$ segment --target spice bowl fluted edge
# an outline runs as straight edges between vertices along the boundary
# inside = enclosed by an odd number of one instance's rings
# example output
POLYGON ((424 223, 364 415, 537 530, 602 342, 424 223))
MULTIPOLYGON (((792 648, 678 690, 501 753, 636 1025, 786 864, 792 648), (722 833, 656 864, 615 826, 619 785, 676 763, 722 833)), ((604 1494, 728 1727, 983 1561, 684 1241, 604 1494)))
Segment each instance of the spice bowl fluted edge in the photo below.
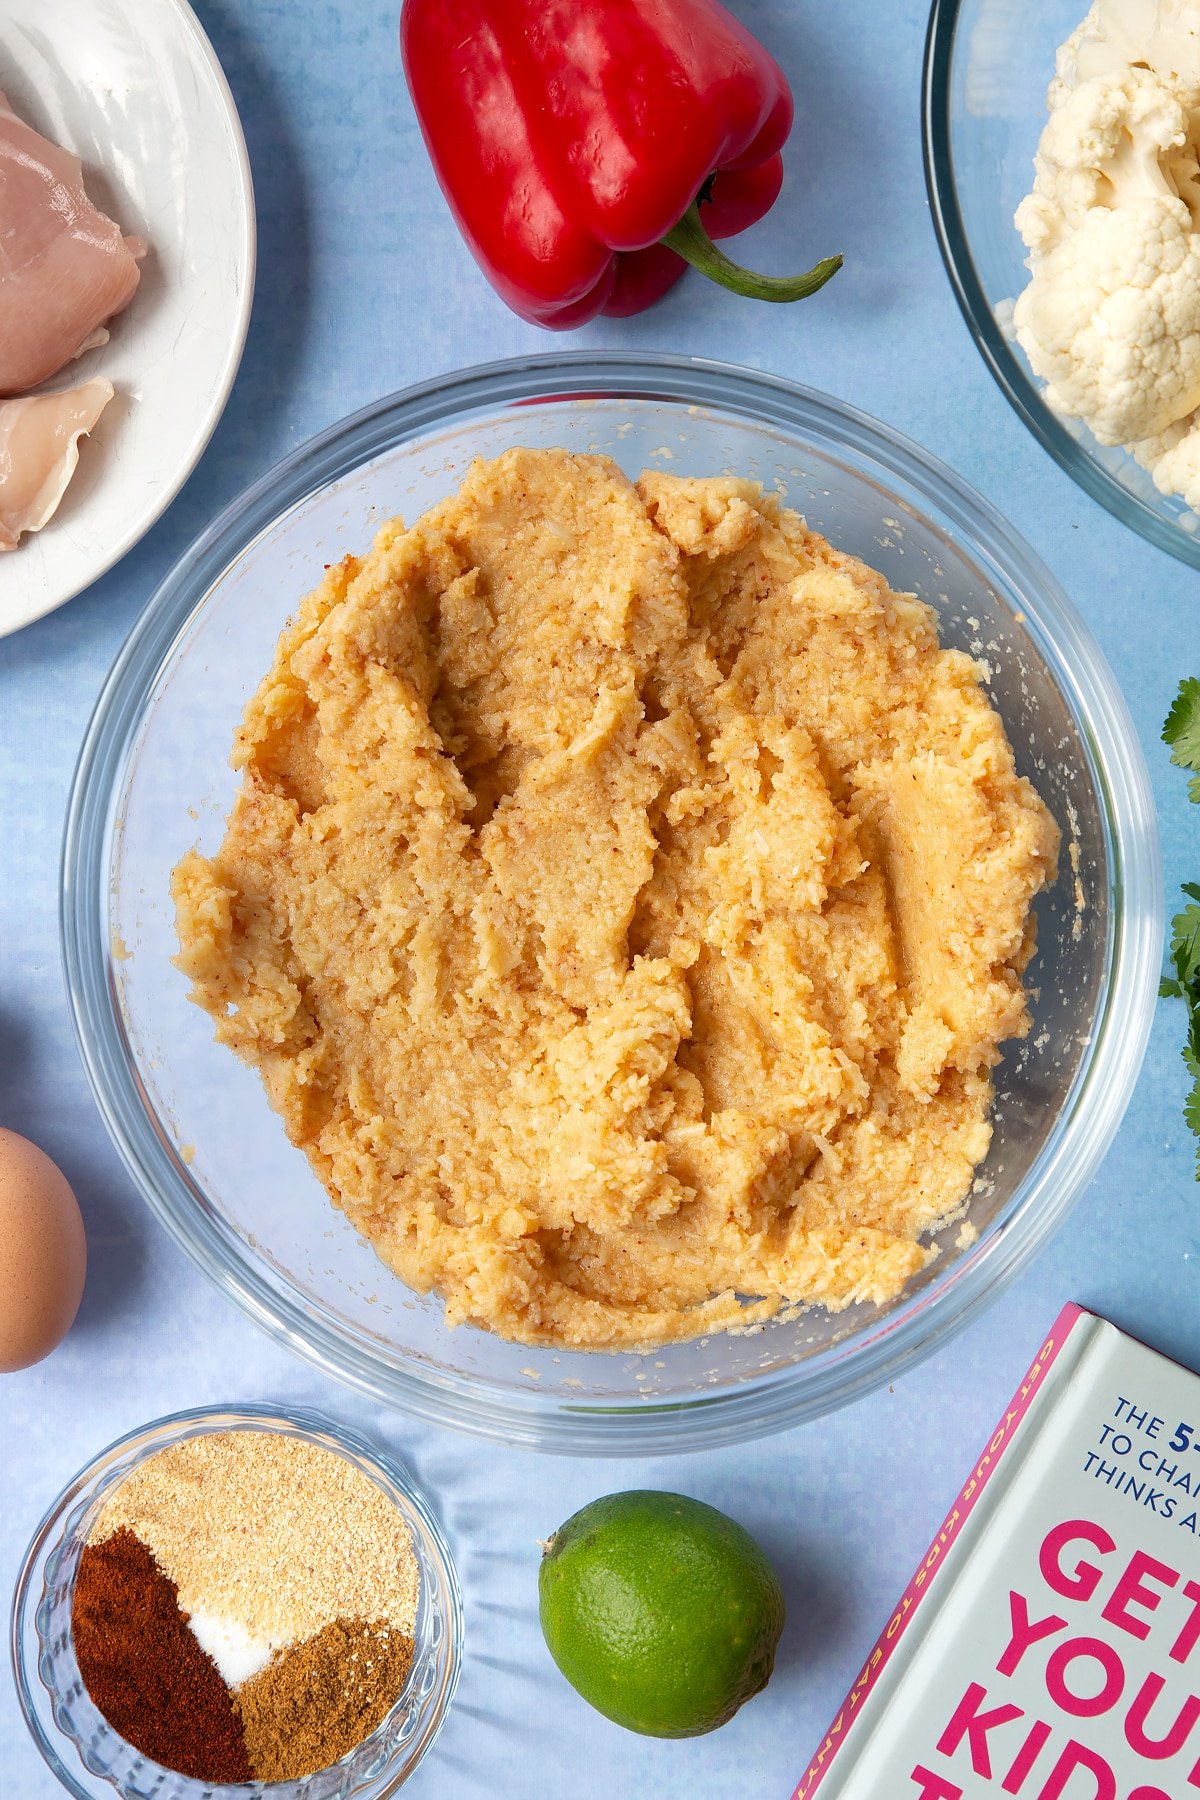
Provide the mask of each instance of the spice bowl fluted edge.
POLYGON ((397 1791, 434 1743, 453 1698, 459 1675, 463 1627, 461 1594, 453 1559, 433 1509, 412 1476, 394 1454, 315 1410, 237 1404, 173 1413, 124 1435, 93 1459, 67 1484, 36 1530, 18 1576, 12 1608, 11 1649, 18 1700, 32 1736, 56 1779, 78 1800, 142 1800, 151 1791, 158 1800, 248 1800, 257 1794, 281 1800, 381 1800, 397 1791), (354 1750, 326 1770, 296 1780, 234 1784, 202 1782, 163 1768, 135 1750, 106 1723, 83 1686, 70 1629, 73 1586, 83 1545, 104 1499, 140 1464, 160 1450, 200 1434, 240 1429, 286 1434, 339 1455, 361 1469, 396 1506, 408 1527, 420 1575, 413 1662, 403 1693, 382 1723, 354 1750))

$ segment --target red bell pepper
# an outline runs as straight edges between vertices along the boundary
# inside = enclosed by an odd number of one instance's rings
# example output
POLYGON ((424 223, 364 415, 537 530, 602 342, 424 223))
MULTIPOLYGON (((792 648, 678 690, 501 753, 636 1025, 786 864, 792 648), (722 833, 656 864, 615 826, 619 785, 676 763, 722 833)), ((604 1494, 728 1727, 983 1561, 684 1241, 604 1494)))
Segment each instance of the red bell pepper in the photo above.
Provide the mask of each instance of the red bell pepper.
POLYGON ((758 275, 731 262, 711 240, 743 230, 771 207, 782 183, 781 149, 794 118, 791 94, 776 60, 715 0, 402 0, 401 39, 406 74, 432 164, 462 233, 491 283, 514 311, 541 326, 566 329, 598 315, 627 316, 658 300, 690 264, 732 291, 771 301, 791 301, 817 292, 842 264, 837 256, 792 279, 758 275))

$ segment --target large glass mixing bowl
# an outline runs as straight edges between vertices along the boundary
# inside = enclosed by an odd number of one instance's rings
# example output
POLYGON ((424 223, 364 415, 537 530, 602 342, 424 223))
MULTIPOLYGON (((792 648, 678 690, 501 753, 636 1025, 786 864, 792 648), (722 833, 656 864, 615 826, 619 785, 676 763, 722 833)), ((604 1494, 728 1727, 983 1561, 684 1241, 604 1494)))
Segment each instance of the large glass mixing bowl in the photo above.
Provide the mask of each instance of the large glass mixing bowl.
POLYGON ((986 503, 916 447, 836 401, 755 372, 682 358, 559 354, 493 365, 428 383, 365 409, 300 449, 222 515, 169 575, 130 637, 105 686, 82 748, 65 831, 62 908, 65 971, 82 1055, 107 1127, 148 1205, 202 1268, 262 1326, 333 1376, 419 1415, 519 1444, 591 1454, 680 1449, 751 1436, 815 1416, 894 1374, 966 1321, 1043 1242, 1090 1179, 1122 1116, 1142 1059, 1159 971, 1162 903, 1154 811, 1144 765, 1118 689, 1087 629, 1046 570, 986 503), (470 459, 517 443, 606 452, 632 474, 647 465, 681 473, 739 472, 783 493, 819 530, 937 608, 944 640, 980 656, 1018 757, 1065 829, 1062 876, 1040 903, 1033 1032, 1008 1050, 998 1073, 993 1143, 970 1200, 971 1237, 957 1224, 935 1239, 937 1256, 893 1306, 810 1311, 747 1335, 717 1335, 640 1354, 588 1354, 511 1345, 475 1328, 447 1329, 438 1299, 417 1297, 386 1269, 333 1205, 269 1107, 257 1077, 217 1044, 176 969, 170 869, 193 843, 215 850, 236 786, 227 758, 240 711, 269 666, 279 629, 324 565, 367 545, 379 522, 397 511, 410 519, 454 487, 470 459))
POLYGON ((1087 12, 1087 0, 933 0, 926 46, 923 113, 926 172, 933 219, 951 283, 977 347, 1010 403, 1041 444, 1081 487, 1130 528, 1184 562, 1200 568, 1200 518, 1179 498, 1160 494, 1148 473, 1120 446, 1102 446, 1079 420, 1064 418, 1050 408, 1011 327, 1012 304, 1027 283, 1026 251, 1012 218, 1032 183, 1034 154, 1047 116, 1046 91, 1054 72, 1056 51, 1087 12))

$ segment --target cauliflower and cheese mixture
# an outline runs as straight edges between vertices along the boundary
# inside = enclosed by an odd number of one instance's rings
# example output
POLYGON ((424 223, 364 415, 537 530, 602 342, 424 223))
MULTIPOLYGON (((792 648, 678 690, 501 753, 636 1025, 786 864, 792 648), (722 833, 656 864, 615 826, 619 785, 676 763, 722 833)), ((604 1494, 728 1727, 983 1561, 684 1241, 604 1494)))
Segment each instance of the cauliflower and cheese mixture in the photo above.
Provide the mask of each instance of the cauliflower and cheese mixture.
POLYGON ((173 876, 182 968, 222 1041, 259 1070, 271 1100, 338 1206, 412 1288, 444 1294, 448 1315, 530 1343, 596 1347, 649 1344, 762 1320, 795 1302, 887 1301, 927 1260, 920 1234, 960 1210, 989 1141, 990 1080, 1001 1042, 1028 1029, 1021 975, 1034 946, 1029 903, 1054 872, 1059 833, 1014 757, 971 658, 939 647, 933 614, 745 481, 644 475, 635 486, 604 457, 518 449, 470 468, 460 490, 408 529, 393 521, 368 555, 333 566, 287 628, 235 741, 243 782, 217 854, 185 856, 173 876))
POLYGON ((1035 187, 1018 208, 1015 221, 1029 250, 1030 281, 1015 306, 1015 332, 1036 374, 1047 382, 1046 399, 1058 412, 1084 421, 1102 445, 1123 445, 1149 470, 1158 488, 1200 509, 1200 3, 1196 0, 1099 0, 1060 50, 1048 96, 1049 116, 1037 150, 1035 187))

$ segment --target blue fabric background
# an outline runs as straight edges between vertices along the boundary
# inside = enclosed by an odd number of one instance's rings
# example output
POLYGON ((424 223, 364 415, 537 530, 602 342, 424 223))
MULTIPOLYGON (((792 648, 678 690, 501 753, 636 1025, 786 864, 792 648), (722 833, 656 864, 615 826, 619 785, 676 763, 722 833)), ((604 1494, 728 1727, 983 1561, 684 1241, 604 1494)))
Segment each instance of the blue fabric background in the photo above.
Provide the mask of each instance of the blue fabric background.
MULTIPOLYGON (((414 1800, 594 1800, 631 1792, 693 1800, 784 1800, 1049 1321, 1067 1297, 1089 1304, 1184 1359, 1200 1363, 1200 1199, 1182 1119, 1181 1008, 1164 1002, 1134 1104, 1102 1172, 1052 1247, 965 1335, 895 1385, 820 1424, 732 1452, 632 1463, 580 1462, 502 1452, 380 1412, 308 1372, 223 1301, 152 1223, 118 1164, 84 1083, 62 995, 57 926, 59 831, 76 748, 103 677, 134 618, 190 538, 249 481, 316 430, 377 395, 466 363, 547 347, 550 340, 505 311, 458 240, 427 164, 400 73, 393 0, 201 0, 198 9, 226 69, 243 117, 257 186, 261 265, 242 374, 210 448, 180 497, 142 544, 84 597, 0 645, 0 1122, 32 1137, 61 1162, 84 1206, 93 1260, 81 1317, 69 1341, 44 1365, 0 1384, 0 1597, 6 1597, 33 1525, 72 1472, 117 1434, 170 1409, 236 1397, 308 1402, 339 1413, 399 1448, 438 1497, 461 1564, 469 1626, 465 1677, 445 1732, 409 1788, 414 1800), (724 1731, 697 1741, 661 1744, 627 1735, 587 1709, 552 1669, 536 1624, 537 1541, 595 1494, 631 1485, 674 1486, 732 1511, 766 1544, 784 1578, 791 1610, 775 1679, 724 1731)), ((918 94, 925 10, 914 0, 827 7, 814 0, 735 0, 736 9, 781 58, 800 101, 784 194, 771 219, 739 242, 739 254, 778 270, 841 249, 847 266, 827 295, 791 310, 753 306, 690 279, 647 316, 585 327, 577 342, 726 356, 824 388, 910 434, 984 491, 1031 541, 1074 597, 1119 673, 1154 773, 1170 892, 1200 873, 1200 849, 1182 778, 1157 740, 1178 677, 1200 671, 1199 578, 1123 529, 1051 465, 994 388, 958 314, 935 247, 921 171, 918 94)), ((58 1791, 25 1733, 9 1680, 0 1681, 0 1790, 20 1800, 45 1800, 58 1791)))

